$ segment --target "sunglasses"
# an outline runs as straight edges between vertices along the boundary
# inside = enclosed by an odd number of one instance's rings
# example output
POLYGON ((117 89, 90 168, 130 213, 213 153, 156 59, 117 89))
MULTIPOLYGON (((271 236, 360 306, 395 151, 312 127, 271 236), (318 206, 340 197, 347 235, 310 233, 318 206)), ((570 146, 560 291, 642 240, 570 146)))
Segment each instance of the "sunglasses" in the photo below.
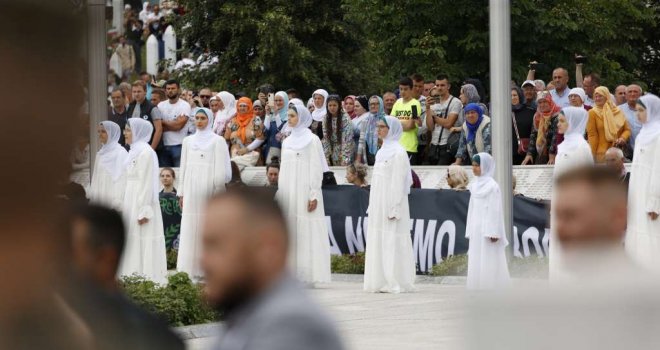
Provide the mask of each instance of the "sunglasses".
POLYGON ((199 95, 201 99, 202 98, 211 98, 211 96, 209 95, 199 95))

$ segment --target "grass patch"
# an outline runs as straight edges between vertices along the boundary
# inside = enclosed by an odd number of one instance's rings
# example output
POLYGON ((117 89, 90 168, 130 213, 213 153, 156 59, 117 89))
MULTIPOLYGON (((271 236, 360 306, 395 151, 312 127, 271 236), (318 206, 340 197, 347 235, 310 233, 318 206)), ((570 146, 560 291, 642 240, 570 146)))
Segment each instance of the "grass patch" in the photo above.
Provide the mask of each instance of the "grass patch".
POLYGON ((446 258, 440 263, 433 266, 430 272, 430 275, 435 276, 466 276, 467 272, 467 257, 466 253, 461 255, 456 255, 450 256, 446 258))
POLYGON ((331 269, 332 273, 351 274, 364 274, 365 256, 364 252, 359 252, 355 254, 337 255, 331 255, 331 269))
POLYGON ((220 314, 206 304, 203 297, 201 285, 194 284, 185 273, 177 273, 168 277, 168 286, 161 286, 140 276, 136 275, 121 278, 120 283, 128 297, 144 308, 162 317, 172 326, 183 326, 213 322, 219 319, 220 314))
MULTIPOLYGON (((548 261, 547 257, 530 256, 525 258, 514 258, 509 262, 508 266, 511 277, 518 278, 533 278, 548 279, 548 261)), ((461 254, 448 257, 439 264, 434 265, 430 271, 430 275, 435 276, 467 276, 467 254, 461 254)))

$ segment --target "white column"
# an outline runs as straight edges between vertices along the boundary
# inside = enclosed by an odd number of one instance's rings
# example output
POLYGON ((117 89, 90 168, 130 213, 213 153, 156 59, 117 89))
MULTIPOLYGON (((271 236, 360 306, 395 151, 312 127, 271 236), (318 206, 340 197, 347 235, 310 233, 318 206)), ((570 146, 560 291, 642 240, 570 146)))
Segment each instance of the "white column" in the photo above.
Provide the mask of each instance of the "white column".
POLYGON ((107 77, 106 54, 106 22, 105 18, 106 4, 105 0, 87 0, 88 29, 87 32, 88 37, 87 54, 89 71, 88 78, 88 92, 90 124, 90 165, 92 170, 94 167, 95 156, 100 146, 96 129, 99 123, 107 118, 107 77))
POLYGON ((124 8, 124 4, 123 0, 112 0, 113 14, 113 26, 119 35, 121 35, 124 33, 123 18, 124 8))
MULTIPOLYGON (((506 231, 509 242, 513 242, 512 238, 513 226, 512 203, 513 198, 512 187, 512 138, 511 131, 512 119, 511 94, 510 90, 511 66, 510 12, 510 0, 489 0, 490 22, 490 77, 491 103, 492 151, 496 164, 495 178, 500 186, 503 199, 503 209, 506 231)), ((512 249, 508 249, 509 254, 512 249)))
POLYGON ((163 35, 164 47, 164 58, 169 61, 168 66, 168 70, 171 71, 176 63, 176 49, 177 51, 176 42, 176 34, 172 25, 170 25, 165 31, 163 35))
POLYGON ((155 75, 157 74, 158 52, 158 40, 152 33, 148 38, 146 42, 146 71, 150 74, 155 75))

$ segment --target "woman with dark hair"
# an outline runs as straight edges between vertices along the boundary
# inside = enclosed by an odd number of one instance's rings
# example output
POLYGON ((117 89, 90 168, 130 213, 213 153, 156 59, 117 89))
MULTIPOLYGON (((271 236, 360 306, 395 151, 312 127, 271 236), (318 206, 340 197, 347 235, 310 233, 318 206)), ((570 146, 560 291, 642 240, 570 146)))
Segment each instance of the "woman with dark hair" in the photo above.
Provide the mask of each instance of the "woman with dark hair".
POLYGON ((530 137, 532 131, 535 111, 526 104, 522 90, 517 86, 511 88, 512 112, 512 135, 514 136, 512 144, 512 163, 516 165, 521 164, 526 156, 529 145, 530 137))
POLYGON ((341 107, 341 100, 339 96, 332 94, 327 99, 327 113, 322 125, 323 135, 322 142, 324 153, 329 166, 346 166, 352 163, 353 159, 354 146, 353 133, 353 125, 349 116, 345 113, 341 107))

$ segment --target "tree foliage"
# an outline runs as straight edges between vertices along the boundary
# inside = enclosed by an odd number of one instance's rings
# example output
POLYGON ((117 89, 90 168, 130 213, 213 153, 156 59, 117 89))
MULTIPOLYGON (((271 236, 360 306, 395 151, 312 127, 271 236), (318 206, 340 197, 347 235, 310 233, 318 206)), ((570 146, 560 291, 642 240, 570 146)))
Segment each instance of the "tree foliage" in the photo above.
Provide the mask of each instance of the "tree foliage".
POLYGON ((366 37, 361 34, 361 27, 344 18, 343 9, 334 2, 307 0, 285 1, 281 0, 265 1, 246 0, 236 1, 208 0, 179 0, 188 12, 177 21, 177 32, 184 41, 188 50, 202 49, 219 58, 219 63, 203 70, 193 71, 183 74, 183 79, 191 81, 197 86, 210 85, 219 89, 251 91, 261 84, 270 83, 281 89, 293 87, 307 94, 320 87, 343 93, 350 91, 362 91, 372 84, 368 78, 376 74, 363 73, 370 69, 368 57, 369 50, 365 50, 366 37))
MULTIPOLYGON (((488 87, 489 71, 489 17, 487 0, 418 0, 414 1, 348 0, 327 2, 318 0, 268 1, 179 0, 188 10, 178 23, 178 35, 184 38, 188 50, 206 49, 219 57, 220 63, 205 70, 186 73, 183 77, 198 85, 211 85, 218 88, 249 91, 260 84, 269 82, 280 88, 295 87, 307 94, 318 86, 343 94, 377 92, 395 86, 398 78, 417 72, 429 78, 440 73, 448 74, 453 82, 458 83, 469 77, 481 79, 488 87)), ((589 57, 583 73, 599 72, 604 84, 610 86, 640 80, 657 92, 660 86, 660 33, 657 23, 660 18, 660 6, 655 0, 513 0, 511 4, 512 78, 520 83, 526 76, 528 61, 535 60, 540 62, 536 78, 550 80, 552 68, 561 66, 569 69, 570 85, 574 86, 574 56, 576 52, 589 57)))

